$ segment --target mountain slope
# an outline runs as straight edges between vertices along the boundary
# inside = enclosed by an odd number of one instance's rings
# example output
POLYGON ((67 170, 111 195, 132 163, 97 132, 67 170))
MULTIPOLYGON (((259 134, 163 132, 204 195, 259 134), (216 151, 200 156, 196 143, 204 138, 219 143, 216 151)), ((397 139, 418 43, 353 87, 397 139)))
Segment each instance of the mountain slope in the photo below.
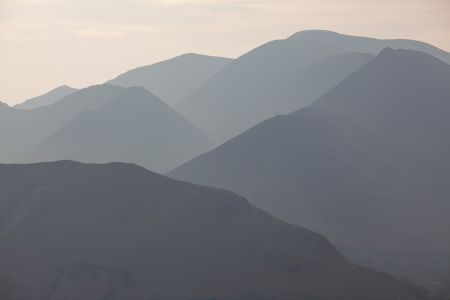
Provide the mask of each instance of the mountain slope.
POLYGON ((359 262, 404 276, 425 279, 435 278, 444 275, 450 257, 449 222, 450 205, 447 200, 450 196, 450 156, 450 120, 450 66, 435 58, 421 52, 386 49, 370 62, 350 76, 310 106, 288 115, 275 117, 260 124, 212 151, 193 160, 169 174, 176 178, 230 189, 245 196, 253 203, 290 222, 308 227, 324 234, 359 262))
POLYGON ((229 192, 175 181, 133 165, 120 164, 92 165, 64 161, 29 165, 0 165, 0 269, 7 285, 1 299, 71 299, 82 300, 119 299, 286 299, 384 299, 416 299, 404 285, 387 275, 353 265, 343 258, 325 238, 308 230, 281 222, 249 204, 246 200, 229 192))
POLYGON ((357 69, 365 64, 371 58, 360 54, 350 55, 350 53, 361 52, 375 55, 386 46, 422 50, 435 55, 450 62, 450 54, 429 45, 420 42, 404 40, 379 40, 348 36, 326 31, 306 31, 297 34, 288 39, 273 41, 263 45, 236 59, 221 70, 190 95, 175 106, 177 110, 195 124, 212 138, 220 143, 248 129, 264 120, 279 114, 285 114, 306 106, 324 94, 357 69), (314 71, 319 62, 319 71, 314 71), (329 63, 328 67, 324 68, 325 63, 329 63))
POLYGON ((383 49, 386 48, 412 50, 423 52, 435 57, 449 64, 450 64, 450 53, 442 50, 434 46, 420 41, 405 39, 380 39, 356 36, 346 35, 324 30, 308 30, 297 32, 288 38, 310 43, 319 43, 327 46, 340 48, 350 52, 359 52, 377 54, 383 49))
POLYGON ((169 60, 131 70, 107 82, 110 84, 125 87, 142 86, 150 91, 169 105, 174 105, 198 87, 219 70, 232 60, 231 59, 219 57, 208 56, 196 54, 185 54, 169 60))
POLYGON ((68 159, 86 162, 106 162, 119 161, 136 163, 158 172, 165 172, 191 159, 199 154, 210 150, 212 144, 206 136, 190 123, 168 106, 149 92, 143 88, 128 88, 122 95, 98 109, 85 112, 81 114, 53 134, 48 137, 28 155, 24 157, 21 161, 51 161, 63 159, 68 159))
POLYGON ((101 162, 118 161, 139 163, 156 171, 165 172, 210 149, 212 143, 204 134, 172 109, 143 88, 124 88, 105 84, 79 90, 50 105, 33 109, 19 109, 10 107, 0 108, 0 138, 2 142, 0 149, 0 162, 32 162, 71 159, 89 162, 101 162))
POLYGON ((111 100, 119 96, 125 89, 119 87, 108 85, 99 85, 83 89, 75 92, 61 99, 54 104, 34 109, 25 109, 9 108, 4 117, 0 119, 0 138, 3 143, 0 149, 0 162, 14 162, 38 144, 44 139, 58 130, 67 123, 72 120, 82 112, 99 108, 111 100))
POLYGON ((35 108, 49 105, 54 103, 77 90, 71 87, 65 85, 56 88, 47 93, 43 95, 32 98, 27 100, 22 103, 16 105, 13 107, 20 109, 31 109, 35 108))

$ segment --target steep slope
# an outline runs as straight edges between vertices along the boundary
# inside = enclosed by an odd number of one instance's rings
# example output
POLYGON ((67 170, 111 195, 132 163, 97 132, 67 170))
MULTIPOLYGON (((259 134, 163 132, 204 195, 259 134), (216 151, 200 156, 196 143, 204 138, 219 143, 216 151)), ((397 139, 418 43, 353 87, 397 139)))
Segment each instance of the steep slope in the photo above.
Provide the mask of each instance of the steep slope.
POLYGON ((78 90, 65 85, 56 88, 45 94, 27 100, 22 103, 16 105, 13 107, 20 109, 31 109, 39 107, 46 106, 52 104, 74 92, 78 90))
POLYGON ((65 161, 30 165, 0 165, 0 269, 6 285, 2 299, 73 299, 79 300, 126 299, 331 299, 417 300, 404 285, 387 275, 356 266, 345 260, 326 239, 314 232, 279 221, 230 192, 175 181, 133 165, 120 164, 92 165, 65 161))
POLYGON ((435 58, 421 52, 385 49, 375 58, 309 107, 285 116, 278 116, 264 122, 208 153, 169 173, 176 178, 230 189, 245 196, 254 204, 268 210, 276 216, 293 223, 303 225, 326 235, 340 248, 362 263, 401 275, 422 279, 437 278, 447 271, 450 254, 450 222, 448 216, 450 212, 450 186, 450 142, 450 66, 435 58))
POLYGON ((127 88, 122 95, 96 110, 84 112, 43 141, 36 149, 30 152, 22 161, 51 161, 63 159, 68 159, 86 162, 111 162, 116 161, 136 163, 158 172, 165 172, 211 149, 212 144, 208 138, 189 122, 167 105, 143 88, 127 88))
POLYGON ((415 49, 424 51, 450 62, 450 54, 429 45, 420 42, 404 40, 380 40, 348 36, 326 31, 306 31, 297 34, 288 39, 273 41, 263 45, 236 59, 221 70, 185 99, 175 106, 177 110, 218 142, 222 142, 248 129, 264 120, 279 114, 285 114, 306 106, 324 94, 354 71, 366 63, 370 58, 361 54, 351 55, 349 53, 361 52, 376 55, 384 47, 415 49), (319 70, 315 71, 316 63, 325 60, 318 65, 319 70))
POLYGON ((221 57, 217 57, 195 54, 191 53, 182 55, 169 60, 131 70, 125 73, 120 75, 116 78, 107 82, 110 84, 125 87, 142 86, 150 91, 169 105, 173 105, 177 103, 202 84, 225 65, 231 61, 231 59, 221 57))

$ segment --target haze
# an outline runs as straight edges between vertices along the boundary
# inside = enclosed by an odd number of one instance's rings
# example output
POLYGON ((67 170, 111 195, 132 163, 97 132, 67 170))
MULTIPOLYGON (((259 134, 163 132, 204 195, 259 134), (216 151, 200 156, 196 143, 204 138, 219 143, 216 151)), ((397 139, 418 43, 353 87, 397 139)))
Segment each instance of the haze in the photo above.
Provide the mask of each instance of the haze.
POLYGON ((331 30, 349 34, 388 38, 410 38, 431 43, 446 50, 450 50, 450 6, 447 0, 383 0, 379 1, 293 0, 129 0, 0 0, 0 101, 15 104, 63 84, 67 84, 79 88, 105 81, 131 68, 149 64, 187 52, 192 52, 230 57, 235 57, 268 40, 283 38, 297 31, 316 28, 331 30))

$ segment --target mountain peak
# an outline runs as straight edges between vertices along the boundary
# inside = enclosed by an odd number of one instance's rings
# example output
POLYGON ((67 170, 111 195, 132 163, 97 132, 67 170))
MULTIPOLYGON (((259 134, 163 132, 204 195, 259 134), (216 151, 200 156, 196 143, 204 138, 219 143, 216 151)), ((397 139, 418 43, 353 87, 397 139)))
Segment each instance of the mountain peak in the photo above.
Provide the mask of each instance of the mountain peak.
POLYGON ((390 47, 385 47, 387 48, 382 49, 379 54, 380 55, 392 55, 396 52, 395 51, 394 49, 390 47))
POLYGON ((156 97, 154 94, 145 88, 140 86, 132 86, 128 88, 126 88, 126 90, 127 92, 132 93, 137 95, 148 96, 156 97))
POLYGON ((169 106, 143 87, 135 87, 125 88, 109 85, 100 85, 81 90, 60 101, 58 106, 50 107, 53 115, 65 114, 65 110, 70 110, 70 115, 67 121, 36 146, 36 150, 31 150, 22 157, 21 162, 48 161, 67 159, 85 162, 109 162, 116 161, 137 163, 158 172, 164 172, 177 166, 191 159, 198 154, 210 149, 211 144, 208 138, 198 129, 169 106))
MULTIPOLYGON (((385 100, 387 105, 391 106, 395 103, 399 103, 401 98, 411 105, 413 98, 418 103, 423 103, 425 99, 429 99, 428 95, 434 95, 434 99, 442 99, 438 96, 447 88, 450 75, 450 66, 444 62, 433 56, 419 51, 413 50, 395 49, 387 47, 382 49, 378 55, 368 63, 350 76, 344 81, 333 89, 326 95, 314 103, 313 106, 319 106, 326 101, 329 104, 334 103, 333 107, 336 108, 343 104, 342 101, 348 102, 350 98, 358 103, 375 104, 380 105, 381 101, 385 100), (362 91, 362 85, 365 89, 365 92, 371 91, 369 95, 364 95, 362 91), (340 98, 341 102, 336 103, 336 98, 340 98), (336 97, 339 93, 340 97, 336 97)), ((439 105, 446 105, 443 101, 439 105)))
POLYGON ((443 61, 433 56, 423 52, 415 50, 395 49, 387 47, 382 49, 376 57, 353 75, 353 77, 362 76, 376 76, 371 79, 375 82, 385 82, 385 80, 380 81, 375 79, 385 76, 391 77, 391 85, 395 82, 398 88, 401 82, 405 83, 405 80, 414 80, 428 86, 435 86, 448 78, 449 65, 443 61))
POLYGON ((204 58, 209 59, 207 58, 216 59, 222 59, 229 60, 229 58, 217 56, 208 55, 199 53, 189 52, 173 57, 176 58, 204 58))
POLYGON ((75 91, 76 89, 68 85, 62 85, 58 87, 52 90, 52 91, 61 90, 70 90, 75 91))
POLYGON ((142 66, 128 71, 107 82, 108 83, 123 87, 141 86, 152 92, 160 99, 169 105, 173 105, 185 97, 201 85, 214 74, 228 63, 231 59, 220 57, 209 56, 195 53, 186 53, 175 57, 149 65, 142 66))
POLYGON ((9 105, 8 104, 1 101, 0 102, 0 108, 9 108, 9 105))
POLYGON ((63 98, 68 95, 73 93, 78 90, 67 85, 62 85, 44 94, 27 100, 19 104, 15 105, 15 108, 24 109, 31 109, 50 105, 55 103, 63 98))
POLYGON ((290 36, 288 39, 299 39, 315 37, 319 37, 323 38, 328 37, 334 37, 342 35, 338 33, 333 31, 316 29, 312 29, 310 30, 305 30, 297 32, 290 36))
MULTIPOLYGON (((123 109, 133 104, 137 104, 148 105, 150 104, 155 105, 156 104, 160 106, 168 106, 166 104, 150 91, 143 87, 138 86, 134 86, 125 89, 123 93, 111 102, 113 107, 116 109, 123 109), (121 103, 122 105, 117 106, 118 103, 121 103)), ((156 109, 153 105, 152 109, 156 109)))
POLYGON ((423 52, 415 50, 405 49, 395 49, 390 47, 386 47, 381 50, 377 57, 375 57, 374 61, 385 60, 395 60, 398 62, 406 62, 413 64, 419 64, 424 61, 432 62, 437 63, 441 63, 443 62, 433 56, 423 52))
POLYGON ((359 52, 377 54, 382 50, 387 47, 394 49, 409 49, 423 52, 432 55, 445 62, 450 64, 450 53, 449 53, 424 42, 406 39, 382 39, 367 37, 348 35, 326 30, 307 30, 298 32, 289 37, 288 40, 295 40, 302 43, 309 43, 327 45, 338 49, 355 52, 359 52))
POLYGON ((208 55, 205 55, 197 53, 191 52, 187 52, 189 53, 185 53, 177 56, 174 58, 179 57, 179 58, 183 57, 203 57, 208 55))

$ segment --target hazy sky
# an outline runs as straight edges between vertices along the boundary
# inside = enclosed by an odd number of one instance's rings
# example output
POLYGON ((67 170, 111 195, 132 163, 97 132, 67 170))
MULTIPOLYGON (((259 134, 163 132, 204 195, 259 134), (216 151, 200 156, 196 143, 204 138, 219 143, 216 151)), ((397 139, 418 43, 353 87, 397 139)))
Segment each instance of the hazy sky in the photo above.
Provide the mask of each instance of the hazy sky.
POLYGON ((446 50, 450 51, 450 0, 0 0, 0 101, 13 104, 43 93, 59 85, 66 84, 76 87, 82 87, 103 82, 131 68, 152 63, 187 52, 192 52, 222 56, 235 57, 267 41, 286 37, 298 31, 308 29, 326 29, 349 34, 388 38, 408 38, 426 41, 446 50))

